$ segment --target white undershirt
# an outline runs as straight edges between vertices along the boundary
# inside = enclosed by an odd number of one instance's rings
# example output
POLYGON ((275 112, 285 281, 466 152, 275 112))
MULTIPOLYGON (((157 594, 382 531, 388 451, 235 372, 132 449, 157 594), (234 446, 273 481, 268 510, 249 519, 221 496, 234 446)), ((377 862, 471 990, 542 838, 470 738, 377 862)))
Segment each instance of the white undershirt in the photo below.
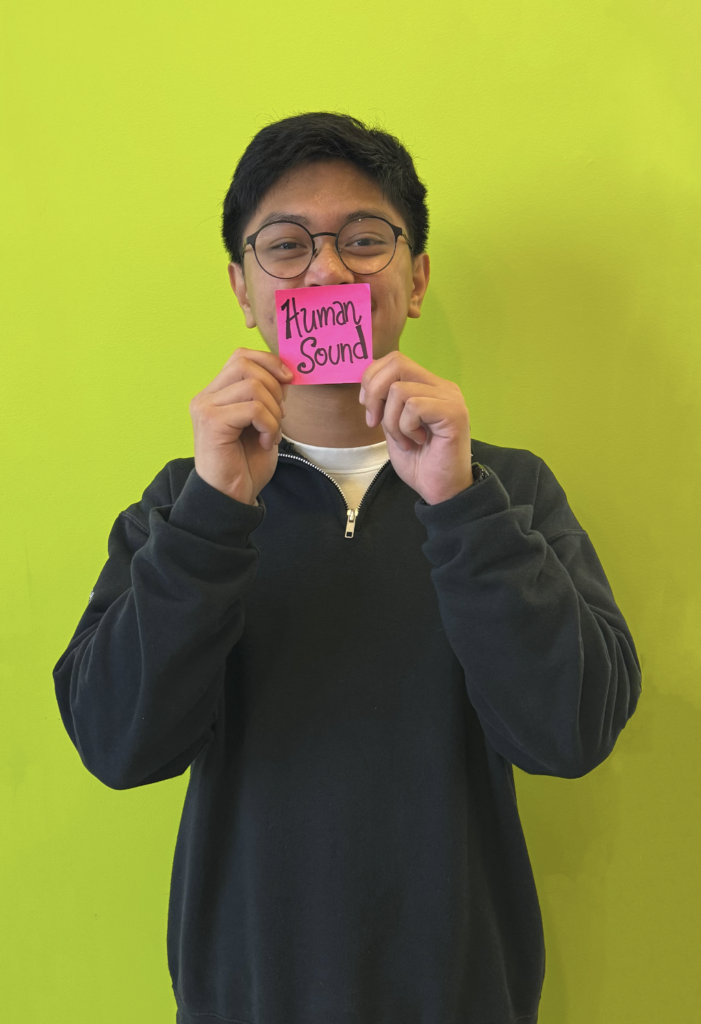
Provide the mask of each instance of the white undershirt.
POLYGON ((350 508, 357 508, 368 487, 380 469, 389 458, 387 440, 366 446, 347 448, 330 448, 303 444, 283 434, 286 440, 290 441, 301 455, 331 476, 340 487, 350 508))

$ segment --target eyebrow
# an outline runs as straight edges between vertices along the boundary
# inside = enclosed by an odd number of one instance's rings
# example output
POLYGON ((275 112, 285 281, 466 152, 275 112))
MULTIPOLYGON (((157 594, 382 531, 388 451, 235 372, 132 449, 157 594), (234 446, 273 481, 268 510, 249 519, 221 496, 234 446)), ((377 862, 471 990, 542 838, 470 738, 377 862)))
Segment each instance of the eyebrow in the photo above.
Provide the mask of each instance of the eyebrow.
POLYGON ((308 227, 309 220, 304 216, 293 213, 281 211, 275 211, 267 215, 260 223, 257 230, 259 230, 263 227, 280 220, 291 221, 308 227))
MULTIPOLYGON (((289 212, 281 211, 277 211, 269 213, 258 226, 257 231, 271 223, 279 221, 290 221, 308 227, 310 223, 309 219, 301 215, 289 212)), ((356 210, 349 214, 344 222, 344 225, 354 220, 364 217, 380 217, 384 219, 388 219, 388 212, 377 208, 369 208, 356 210)))

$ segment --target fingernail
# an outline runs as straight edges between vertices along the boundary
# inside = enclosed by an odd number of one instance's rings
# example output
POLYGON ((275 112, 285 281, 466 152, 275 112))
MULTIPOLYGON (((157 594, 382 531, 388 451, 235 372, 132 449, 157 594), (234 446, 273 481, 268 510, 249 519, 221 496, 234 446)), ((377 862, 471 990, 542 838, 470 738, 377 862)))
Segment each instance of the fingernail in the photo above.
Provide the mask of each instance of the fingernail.
POLYGON ((366 410, 366 422, 368 426, 370 425, 371 421, 372 414, 370 410, 366 410))
POLYGON ((286 406, 284 401, 283 400, 280 404, 281 413, 283 418, 286 416, 286 406))
POLYGON ((359 403, 363 403, 365 399, 365 392, 364 388, 361 387, 359 394, 359 403))

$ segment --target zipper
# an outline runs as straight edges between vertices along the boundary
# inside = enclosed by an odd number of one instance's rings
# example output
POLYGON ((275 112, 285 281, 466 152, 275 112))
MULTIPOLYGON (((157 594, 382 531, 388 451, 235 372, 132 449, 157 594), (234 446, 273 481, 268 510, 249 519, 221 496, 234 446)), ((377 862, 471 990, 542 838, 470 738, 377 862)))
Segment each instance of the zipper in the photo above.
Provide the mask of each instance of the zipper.
POLYGON ((364 500, 370 489, 381 473, 391 460, 389 458, 382 466, 374 477, 363 495, 357 508, 353 509, 349 507, 345 495, 340 486, 330 475, 308 460, 298 455, 293 455, 283 452, 278 452, 278 458, 289 458, 300 461, 318 471, 328 478, 337 488, 343 499, 346 510, 347 519, 344 528, 344 537, 348 539, 352 539, 354 535, 357 517, 364 500))

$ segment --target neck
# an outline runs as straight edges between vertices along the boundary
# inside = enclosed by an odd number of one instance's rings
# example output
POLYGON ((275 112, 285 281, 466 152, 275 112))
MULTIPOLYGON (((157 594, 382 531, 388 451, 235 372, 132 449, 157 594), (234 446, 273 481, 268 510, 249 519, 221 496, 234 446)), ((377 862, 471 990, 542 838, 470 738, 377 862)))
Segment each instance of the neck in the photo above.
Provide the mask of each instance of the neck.
POLYGON ((283 433, 288 437, 303 444, 332 448, 361 447, 384 441, 385 437, 381 424, 372 429, 367 426, 365 418, 367 408, 358 401, 360 383, 320 385, 289 385, 285 401, 286 414, 281 423, 283 433))

